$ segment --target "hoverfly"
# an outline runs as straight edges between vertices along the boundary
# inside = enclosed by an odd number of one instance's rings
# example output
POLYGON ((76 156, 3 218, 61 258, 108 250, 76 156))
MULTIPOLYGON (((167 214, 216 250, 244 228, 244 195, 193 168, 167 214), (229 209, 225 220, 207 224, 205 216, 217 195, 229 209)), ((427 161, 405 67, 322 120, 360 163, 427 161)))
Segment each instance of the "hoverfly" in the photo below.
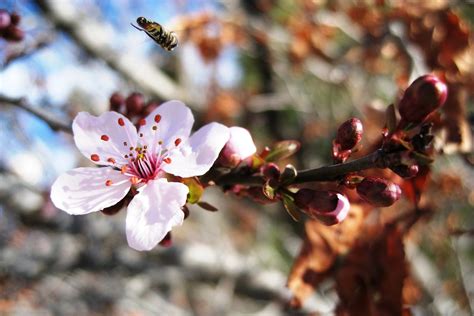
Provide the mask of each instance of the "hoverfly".
POLYGON ((143 17, 138 17, 136 21, 139 27, 132 24, 132 26, 141 31, 143 31, 159 45, 164 49, 168 51, 171 51, 178 46, 178 39, 175 33, 166 31, 163 26, 156 22, 147 19, 143 17))

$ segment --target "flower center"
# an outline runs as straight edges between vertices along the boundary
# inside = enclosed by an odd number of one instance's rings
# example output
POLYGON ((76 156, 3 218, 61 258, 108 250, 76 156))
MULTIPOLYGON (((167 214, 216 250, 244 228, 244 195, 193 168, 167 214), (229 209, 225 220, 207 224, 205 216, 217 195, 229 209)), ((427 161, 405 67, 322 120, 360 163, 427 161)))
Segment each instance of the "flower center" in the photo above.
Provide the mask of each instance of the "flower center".
POLYGON ((149 151, 147 145, 139 146, 135 147, 130 147, 130 153, 124 156, 128 160, 128 164, 122 167, 122 173, 130 176, 132 184, 145 183, 156 178, 160 174, 162 163, 170 163, 171 159, 167 155, 167 150, 162 150, 161 146, 155 152, 149 151))

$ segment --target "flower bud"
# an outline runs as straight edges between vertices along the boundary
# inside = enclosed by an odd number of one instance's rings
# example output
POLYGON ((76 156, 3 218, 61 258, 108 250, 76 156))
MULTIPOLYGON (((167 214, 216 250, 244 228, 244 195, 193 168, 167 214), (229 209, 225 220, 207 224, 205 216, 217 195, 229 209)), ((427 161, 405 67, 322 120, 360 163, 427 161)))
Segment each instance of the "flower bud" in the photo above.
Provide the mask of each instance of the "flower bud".
POLYGON ((446 84, 441 81, 440 79, 433 75, 425 75, 418 78, 406 89, 398 107, 401 118, 408 123, 420 123, 432 112, 443 105, 446 101, 448 92, 446 84))
POLYGON ((357 185, 356 189, 360 197, 369 203, 373 205, 381 207, 385 207, 389 206, 393 204, 399 199, 401 195, 401 191, 400 187, 396 184, 382 178, 372 177, 367 177, 357 185))
POLYGON ((250 134, 248 130, 240 127, 229 127, 230 137, 220 155, 219 160, 222 165, 230 167, 235 167, 243 160, 253 155, 256 151, 256 147, 250 134))
POLYGON ((300 189, 295 195, 295 204, 306 214, 310 217, 321 221, 327 225, 333 225, 338 223, 345 219, 348 214, 350 207, 350 203, 344 195, 334 191, 318 191, 310 189, 300 189))
POLYGON ((4 30, 4 37, 7 41, 11 41, 18 42, 24 39, 24 34, 23 30, 19 29, 19 28, 12 24, 4 30))
POLYGON ((124 97, 118 92, 114 92, 110 97, 109 102, 110 106, 110 110, 118 112, 120 112, 121 107, 124 103, 124 97))
POLYGON ((278 180, 280 177, 280 170, 278 166, 274 163, 268 163, 261 167, 261 171, 263 175, 264 178, 268 180, 278 180))
POLYGON ((168 232, 165 236, 159 243, 159 245, 163 247, 168 248, 172 246, 172 237, 171 232, 168 232))
POLYGON ((134 92, 127 97, 125 101, 126 109, 127 110, 127 114, 131 115, 135 115, 140 113, 143 109, 144 105, 144 98, 142 94, 134 92))
POLYGON ((417 175, 419 170, 419 168, 417 164, 407 165, 401 164, 403 165, 397 165, 389 168, 391 169, 391 170, 401 177, 406 179, 411 178, 417 175))
POLYGON ((10 15, 11 20, 11 24, 14 25, 18 25, 21 19, 21 17, 18 13, 14 12, 13 11, 10 15))
POLYGON ((342 150, 348 150, 353 148, 361 141, 363 133, 363 127, 362 123, 359 119, 355 118, 351 118, 340 125, 338 129, 336 139, 336 143, 339 144, 342 150))
POLYGON ((11 19, 10 14, 5 10, 1 10, 0 8, 0 31, 5 29, 9 26, 11 22, 11 19))

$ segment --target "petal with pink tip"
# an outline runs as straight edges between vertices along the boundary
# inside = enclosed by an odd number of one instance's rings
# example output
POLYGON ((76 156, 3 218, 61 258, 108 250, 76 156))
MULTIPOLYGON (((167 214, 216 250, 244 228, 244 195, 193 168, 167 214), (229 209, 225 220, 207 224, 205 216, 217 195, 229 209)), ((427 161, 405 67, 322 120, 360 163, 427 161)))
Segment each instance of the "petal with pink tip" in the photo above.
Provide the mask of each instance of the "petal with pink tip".
POLYGON ((140 142, 143 138, 143 145, 147 145, 153 149, 162 147, 157 145, 159 142, 163 142, 163 147, 167 148, 173 145, 178 138, 182 140, 188 139, 194 122, 194 118, 192 112, 182 101, 173 100, 164 103, 157 107, 153 112, 148 115, 139 130, 140 142))
POLYGON ((170 151, 169 157, 171 161, 169 164, 164 164, 162 168, 165 171, 174 175, 186 178, 187 177, 199 176, 204 174, 212 167, 220 152, 229 139, 229 129, 225 126, 221 124, 213 122, 206 125, 201 128, 190 137, 188 141, 182 144, 179 148, 170 151))
POLYGON ((120 172, 108 167, 102 168, 77 168, 64 173, 58 177, 52 186, 50 195, 53 203, 56 207, 72 215, 82 215, 101 210, 115 204, 124 198, 130 189, 130 182, 127 176, 122 175, 120 172))
POLYGON ((130 152, 130 147, 135 147, 137 142, 137 134, 135 126, 124 116, 116 112, 106 112, 97 117, 85 112, 80 112, 74 120, 72 126, 76 145, 83 155, 95 163, 101 165, 121 166, 127 163, 127 159, 123 157, 130 152))
POLYGON ((181 208, 186 202, 187 195, 189 190, 187 186, 181 183, 169 182, 165 179, 162 179, 148 182, 145 186, 140 188, 138 193, 130 203, 127 210, 126 227, 127 240, 130 247, 140 251, 150 250, 158 244, 174 226, 181 225, 184 218, 184 214, 181 208))
POLYGON ((230 138, 223 150, 223 154, 230 157, 230 156, 235 155, 242 160, 248 158, 256 152, 256 147, 251 136, 248 130, 244 128, 235 126, 229 128, 230 134, 230 138))

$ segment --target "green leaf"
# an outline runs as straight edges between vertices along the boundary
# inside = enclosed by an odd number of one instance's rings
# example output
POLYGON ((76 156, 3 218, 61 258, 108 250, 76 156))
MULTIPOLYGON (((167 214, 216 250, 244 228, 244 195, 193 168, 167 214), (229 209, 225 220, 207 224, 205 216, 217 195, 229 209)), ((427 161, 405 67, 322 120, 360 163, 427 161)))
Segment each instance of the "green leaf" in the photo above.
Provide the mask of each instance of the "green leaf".
POLYGON ((277 188, 274 187, 270 185, 271 180, 269 180, 264 184, 263 188, 263 192, 266 197, 271 200, 274 200, 276 195, 277 188))
POLYGON ((272 162, 281 160, 290 156, 297 152, 300 148, 300 144, 298 141, 294 140, 284 140, 286 141, 281 141, 277 143, 273 146, 271 150, 268 154, 265 159, 268 162, 272 162))
POLYGON ((196 204, 200 199, 202 196, 204 189, 203 187, 197 178, 186 178, 182 180, 182 183, 189 187, 189 192, 187 198, 187 202, 192 204, 196 204))
POLYGON ((301 213, 298 207, 295 205, 293 197, 287 194, 283 194, 283 204, 285 208, 285 209, 292 218, 294 221, 298 222, 301 218, 301 213))

